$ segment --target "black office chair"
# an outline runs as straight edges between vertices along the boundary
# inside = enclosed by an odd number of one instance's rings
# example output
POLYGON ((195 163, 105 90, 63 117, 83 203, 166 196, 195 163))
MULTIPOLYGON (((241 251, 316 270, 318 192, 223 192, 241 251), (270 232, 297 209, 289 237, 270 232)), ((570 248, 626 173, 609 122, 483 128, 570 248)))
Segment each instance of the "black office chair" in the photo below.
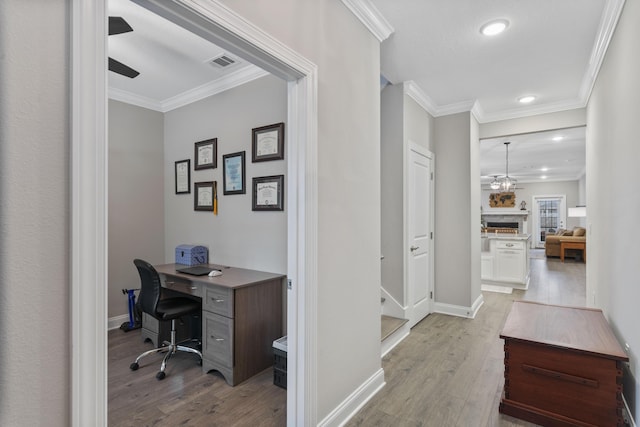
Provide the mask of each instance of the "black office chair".
POLYGON ((171 320, 171 341, 168 345, 147 351, 138 356, 134 363, 130 364, 130 369, 136 371, 139 367, 139 361, 148 355, 158 353, 166 352, 159 371, 155 377, 159 380, 165 379, 166 364, 169 358, 178 351, 182 351, 197 354, 201 364, 202 360, 202 353, 196 349, 176 343, 176 319, 201 311, 201 302, 183 297, 161 298, 162 290, 160 276, 153 266, 147 262, 136 258, 134 263, 139 273, 141 281, 141 287, 138 302, 142 311, 161 321, 171 320))

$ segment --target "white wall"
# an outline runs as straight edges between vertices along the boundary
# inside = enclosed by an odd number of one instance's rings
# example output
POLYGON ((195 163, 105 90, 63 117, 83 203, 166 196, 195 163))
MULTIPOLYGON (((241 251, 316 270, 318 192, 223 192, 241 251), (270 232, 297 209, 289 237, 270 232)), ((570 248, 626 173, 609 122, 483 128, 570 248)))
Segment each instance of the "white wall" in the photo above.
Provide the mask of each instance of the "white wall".
POLYGON ((108 299, 108 317, 114 317, 128 313, 128 298, 120 291, 124 288, 133 289, 141 287, 139 276, 133 264, 133 259, 140 258, 153 263, 164 263, 164 189, 162 184, 164 177, 163 114, 158 112, 112 100, 109 100, 109 210, 108 214, 109 224, 108 244, 109 248, 108 276, 109 280, 108 299))
POLYGON ((622 343, 627 342, 630 346, 630 370, 625 370, 623 386, 625 395, 637 424, 640 419, 640 336, 638 332, 638 304, 640 300, 640 287, 637 282, 640 275, 640 247, 637 243, 640 237, 637 217, 640 210, 640 193, 634 185, 640 181, 640 169, 637 164, 640 157, 640 147, 638 143, 640 108, 637 97, 640 90, 640 58, 637 54, 640 40, 640 3, 636 1, 627 1, 603 63, 588 105, 587 148, 587 200, 589 255, 587 266, 587 304, 602 308, 622 343))
POLYGON ((404 119, 404 96, 403 85, 387 85, 382 92, 381 97, 381 241, 383 258, 381 270, 382 278, 382 286, 400 305, 404 305, 404 268, 403 251, 404 231, 403 200, 403 155, 404 133, 403 127, 404 119))
MULTIPOLYGON (((175 262, 175 246, 182 244, 200 244, 208 247, 210 262, 278 273, 286 273, 287 247, 287 211, 252 211, 252 177, 284 175, 286 184, 287 156, 282 160, 252 163, 252 128, 286 121, 287 111, 287 83, 273 76, 266 76, 230 90, 166 113, 164 124, 164 181, 165 222, 164 227, 164 262, 175 262), (223 155, 245 150, 246 182, 246 195, 223 195, 223 155), (193 183, 203 181, 218 181, 218 215, 208 212, 194 210, 194 198, 193 183), (217 168, 194 171, 194 143, 217 137, 217 168), (191 159, 191 183, 192 190, 190 194, 175 194, 174 161, 191 159)), ((285 139, 285 151, 288 144, 285 139)))
POLYGON ((480 124, 479 135, 481 139, 543 131, 566 128, 582 126, 586 125, 586 109, 576 109, 525 117, 498 121, 480 124))
POLYGON ((70 259, 70 122, 69 118, 70 98, 70 23, 68 2, 60 0, 40 1, 3 0, 0 5, 0 334, 4 343, 0 348, 0 426, 38 426, 65 427, 70 425, 71 392, 70 259))
POLYGON ((434 142, 437 164, 435 171, 435 304, 445 304, 461 308, 470 308, 475 301, 473 297, 480 294, 480 274, 479 259, 480 255, 479 210, 479 191, 480 187, 478 133, 478 125, 469 112, 435 118, 434 142))
POLYGON ((225 0, 224 3, 279 40, 313 62, 318 66, 318 265, 318 370, 317 375, 318 421, 322 419, 381 368, 380 353, 380 114, 379 43, 342 2, 331 0, 301 2, 297 0, 262 1, 225 0))

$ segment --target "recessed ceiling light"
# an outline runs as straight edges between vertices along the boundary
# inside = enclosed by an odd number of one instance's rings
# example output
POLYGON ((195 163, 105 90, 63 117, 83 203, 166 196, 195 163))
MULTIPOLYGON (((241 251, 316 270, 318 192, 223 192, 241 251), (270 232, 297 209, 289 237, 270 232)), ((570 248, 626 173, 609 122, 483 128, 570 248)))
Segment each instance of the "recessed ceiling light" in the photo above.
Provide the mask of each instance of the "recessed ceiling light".
POLYGON ((541 179, 547 179, 547 177, 548 176, 545 175, 541 176, 541 179))
POLYGON ((551 139, 554 141, 559 141, 563 139, 563 136, 556 136, 551 139))
POLYGON ((518 99, 519 102, 525 104, 533 102, 536 98, 537 97, 530 95, 526 95, 528 96, 523 96, 518 99))
POLYGON ((495 20, 487 23, 483 25, 480 29, 481 33, 487 36, 493 36, 502 33, 506 29, 508 25, 508 21, 503 19, 498 19, 500 20, 495 20))
POLYGON ((546 167, 544 167, 540 169, 540 171, 545 172, 547 172, 549 169, 546 167))

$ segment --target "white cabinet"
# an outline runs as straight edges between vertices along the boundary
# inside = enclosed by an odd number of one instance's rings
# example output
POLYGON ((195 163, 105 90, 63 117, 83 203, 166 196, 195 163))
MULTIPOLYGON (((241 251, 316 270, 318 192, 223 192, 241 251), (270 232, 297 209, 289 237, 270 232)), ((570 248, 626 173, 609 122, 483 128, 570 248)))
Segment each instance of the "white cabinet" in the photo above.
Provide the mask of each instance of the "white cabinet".
POLYGON ((526 289, 528 285, 530 272, 529 265, 529 261, 528 240, 521 239, 511 239, 502 237, 500 238, 490 238, 490 252, 482 252, 481 263, 481 277, 484 283, 509 284, 521 289, 526 289))
POLYGON ((481 279, 493 279, 493 272, 494 256, 483 253, 481 260, 481 279))

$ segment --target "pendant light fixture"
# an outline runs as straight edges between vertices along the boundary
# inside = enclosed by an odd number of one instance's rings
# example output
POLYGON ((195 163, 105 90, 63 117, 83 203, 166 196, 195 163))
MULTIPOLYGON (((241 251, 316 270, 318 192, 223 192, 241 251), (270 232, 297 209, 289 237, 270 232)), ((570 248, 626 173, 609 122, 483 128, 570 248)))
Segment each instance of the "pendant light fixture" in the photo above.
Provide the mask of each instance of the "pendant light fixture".
MULTIPOLYGON (((505 142, 504 144, 506 147, 506 172, 504 177, 497 179, 498 187, 501 191, 506 192, 515 190, 516 185, 517 181, 509 176, 509 146, 511 142, 505 142)), ((491 184, 491 188, 493 188, 493 181, 491 184)))
POLYGON ((494 179, 493 180, 490 184, 490 188, 493 190, 498 190, 500 187, 500 183, 498 180, 498 175, 494 175, 494 179))

